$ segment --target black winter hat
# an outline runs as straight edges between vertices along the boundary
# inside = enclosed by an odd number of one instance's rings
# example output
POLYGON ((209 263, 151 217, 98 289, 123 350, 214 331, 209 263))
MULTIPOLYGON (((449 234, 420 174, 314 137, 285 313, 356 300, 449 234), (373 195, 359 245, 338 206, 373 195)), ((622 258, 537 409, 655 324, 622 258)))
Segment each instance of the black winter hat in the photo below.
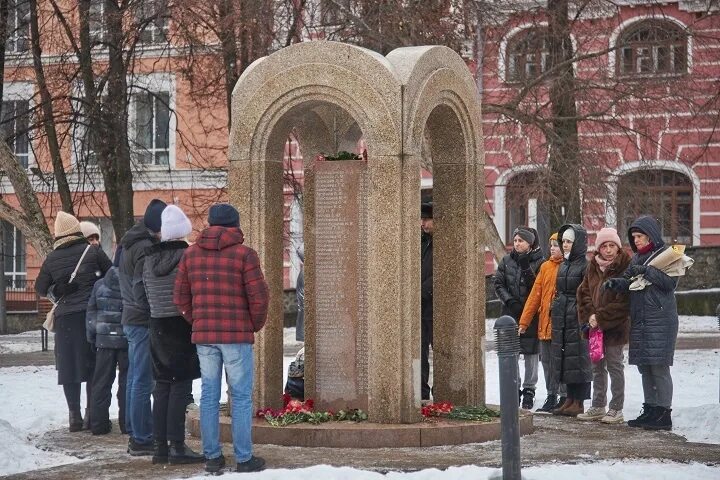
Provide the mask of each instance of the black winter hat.
POLYGON ((157 233, 161 231, 161 215, 166 206, 166 203, 158 199, 153 199, 146 209, 143 220, 144 225, 152 232, 157 233))
POLYGON ((421 206, 421 218, 424 219, 432 219, 433 217, 433 202, 430 202, 426 203, 422 203, 421 206))
POLYGON ((212 206, 209 211, 208 221, 211 226, 239 227, 240 223, 239 212, 231 205, 227 203, 220 203, 212 206))

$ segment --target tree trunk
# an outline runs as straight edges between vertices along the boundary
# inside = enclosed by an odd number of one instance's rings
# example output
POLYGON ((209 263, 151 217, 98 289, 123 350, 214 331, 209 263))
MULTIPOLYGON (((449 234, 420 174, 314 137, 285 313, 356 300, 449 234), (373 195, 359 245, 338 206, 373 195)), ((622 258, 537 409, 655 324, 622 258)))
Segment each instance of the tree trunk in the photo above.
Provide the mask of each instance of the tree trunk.
POLYGON ((56 130, 52 97, 48 89, 42 59, 42 53, 38 21, 38 11, 37 0, 29 0, 30 16, 31 42, 35 77, 41 100, 42 116, 41 120, 46 136, 54 174, 63 211, 74 215, 73 201, 63 163, 56 130))
MULTIPOLYGON (((230 131, 232 115, 232 94, 235 84, 239 78, 238 71, 240 71, 238 62, 240 62, 237 45, 237 40, 235 30, 236 21, 232 6, 232 0, 220 0, 218 7, 218 18, 219 26, 218 31, 220 38, 222 53, 223 66, 225 71, 225 82, 226 102, 228 114, 228 131, 230 131)), ((239 13, 244 16, 244 11, 239 13)))
POLYGON ((549 96, 553 116, 551 134, 548 139, 549 157, 549 185, 550 189, 549 204, 550 224, 559 226, 568 222, 580 223, 582 219, 579 170, 580 166, 576 104, 576 87, 572 61, 573 52, 570 34, 570 23, 568 19, 568 0, 547 0, 548 27, 550 66, 563 64, 551 77, 549 96))

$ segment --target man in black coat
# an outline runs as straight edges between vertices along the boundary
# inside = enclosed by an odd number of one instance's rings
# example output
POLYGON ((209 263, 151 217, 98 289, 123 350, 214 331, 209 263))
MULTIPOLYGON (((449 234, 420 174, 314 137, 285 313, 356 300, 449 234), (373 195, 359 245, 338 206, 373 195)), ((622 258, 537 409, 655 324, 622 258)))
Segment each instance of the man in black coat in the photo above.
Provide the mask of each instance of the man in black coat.
MULTIPOLYGON (((494 278, 494 286, 496 295, 503 303, 501 314, 512 316, 518 323, 523 309, 535 281, 538 270, 545 259, 539 246, 538 236, 535 230, 526 226, 518 226, 513 233, 513 250, 501 260, 494 278)), ((533 409, 536 385, 538 380, 539 364, 539 341, 537 337, 538 321, 537 315, 526 331, 520 335, 521 352, 524 358, 525 373, 520 398, 523 409, 533 409)))
POLYGON ((422 230, 421 239, 421 390, 422 400, 429 400, 431 391, 429 384, 429 349, 432 344, 433 338, 433 259, 432 245, 433 225, 433 203, 429 202, 421 205, 421 226, 422 230))
POLYGON ((123 307, 122 314, 123 329, 128 341, 129 367, 127 381, 126 414, 126 428, 129 435, 128 453, 134 456, 152 456, 154 451, 152 419, 150 395, 153 389, 153 379, 149 331, 150 308, 143 283, 143 273, 146 250, 159 241, 159 233, 161 229, 161 214, 167 204, 155 198, 149 204, 142 220, 128 230, 121 240, 123 252, 119 268, 119 276, 123 307))

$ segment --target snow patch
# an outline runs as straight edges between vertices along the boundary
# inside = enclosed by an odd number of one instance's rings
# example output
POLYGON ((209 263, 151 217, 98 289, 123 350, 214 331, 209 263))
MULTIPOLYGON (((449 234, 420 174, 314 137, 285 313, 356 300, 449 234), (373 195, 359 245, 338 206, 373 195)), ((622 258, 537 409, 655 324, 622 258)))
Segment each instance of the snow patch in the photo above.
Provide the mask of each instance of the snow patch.
POLYGON ((8 421, 0 419, 0 436, 3 440, 0 443, 0 475, 8 475, 73 463, 81 461, 74 457, 52 452, 43 451, 35 447, 30 439, 23 433, 11 425, 8 421))
POLYGON ((715 444, 720 443, 720 404, 716 403, 702 406, 686 408, 677 408, 673 409, 673 433, 684 436, 689 442, 710 443, 715 444))

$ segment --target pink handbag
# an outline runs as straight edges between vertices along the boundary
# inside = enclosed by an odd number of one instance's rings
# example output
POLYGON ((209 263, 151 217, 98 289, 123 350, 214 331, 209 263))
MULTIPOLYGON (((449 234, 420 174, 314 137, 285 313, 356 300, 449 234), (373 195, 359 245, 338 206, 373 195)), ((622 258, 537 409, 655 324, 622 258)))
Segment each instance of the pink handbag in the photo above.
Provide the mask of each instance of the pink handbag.
POLYGON ((603 331, 598 328, 591 328, 589 335, 589 346, 590 358, 593 363, 596 363, 600 361, 604 358, 603 337, 603 331))

